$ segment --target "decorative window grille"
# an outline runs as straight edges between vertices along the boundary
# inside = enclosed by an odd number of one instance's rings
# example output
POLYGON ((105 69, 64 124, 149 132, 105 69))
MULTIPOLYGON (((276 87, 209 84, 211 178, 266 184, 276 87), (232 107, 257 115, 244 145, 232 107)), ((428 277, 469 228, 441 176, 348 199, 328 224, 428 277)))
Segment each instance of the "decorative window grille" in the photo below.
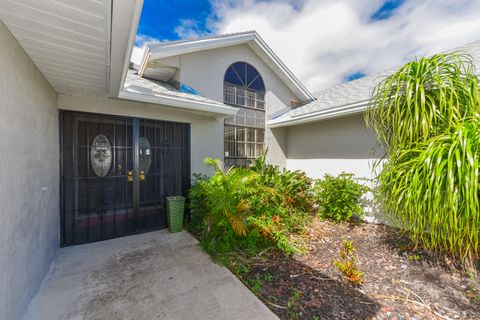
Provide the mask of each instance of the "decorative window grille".
POLYGON ((236 114, 225 119, 224 138, 225 164, 228 166, 240 166, 247 167, 250 161, 261 156, 264 148, 265 132, 265 89, 263 81, 257 70, 252 66, 244 62, 236 62, 229 67, 226 72, 224 82, 224 103, 237 107, 239 110, 236 114))

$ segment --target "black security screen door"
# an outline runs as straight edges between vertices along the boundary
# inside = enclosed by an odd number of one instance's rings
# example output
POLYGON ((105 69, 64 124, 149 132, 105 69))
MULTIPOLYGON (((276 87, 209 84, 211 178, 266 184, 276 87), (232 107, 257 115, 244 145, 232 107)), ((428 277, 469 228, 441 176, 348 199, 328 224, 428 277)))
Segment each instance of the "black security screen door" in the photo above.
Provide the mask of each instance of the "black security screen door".
POLYGON ((62 125, 61 134, 61 181, 62 201, 61 205, 62 245, 71 245, 107 239, 166 227, 165 197, 173 195, 185 195, 188 189, 190 180, 190 128, 188 124, 133 118, 71 112, 62 112, 60 116, 62 125))

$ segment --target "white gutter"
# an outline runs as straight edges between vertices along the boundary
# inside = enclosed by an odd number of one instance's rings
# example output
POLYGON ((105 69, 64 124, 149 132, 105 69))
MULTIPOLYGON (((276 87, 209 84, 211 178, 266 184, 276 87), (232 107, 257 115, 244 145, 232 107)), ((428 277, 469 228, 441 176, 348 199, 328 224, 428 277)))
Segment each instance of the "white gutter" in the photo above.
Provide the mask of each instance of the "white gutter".
POLYGON ((112 2, 113 0, 106 2, 107 11, 106 20, 106 39, 105 43, 106 55, 107 59, 106 60, 106 73, 107 71, 106 78, 106 91, 107 95, 109 91, 110 90, 111 62, 111 52, 112 18, 112 2))
POLYGON ((112 5, 111 9, 112 15, 111 19, 110 50, 110 54, 109 85, 107 89, 109 97, 117 97, 124 84, 126 75, 130 62, 131 55, 133 48, 139 21, 143 5, 143 0, 133 0, 129 1, 112 1, 112 5))
POLYGON ((275 119, 268 121, 267 124, 270 128, 274 128, 297 125, 303 124, 335 118, 345 116, 362 112, 366 110, 369 100, 347 105, 337 108, 319 111, 291 118, 287 120, 275 119))
POLYGON ((136 0, 134 9, 132 14, 131 25, 134 25, 135 27, 130 29, 129 38, 128 37, 127 48, 125 54, 122 72, 120 82, 119 94, 124 85, 126 77, 127 72, 130 64, 130 61, 135 41, 139 23, 143 7, 144 0, 136 0))
POLYGON ((161 94, 149 95, 142 93, 133 92, 122 89, 118 96, 119 98, 129 100, 154 104, 157 104, 186 109, 190 111, 194 110, 197 111, 202 111, 227 116, 236 114, 239 109, 230 106, 211 103, 199 101, 192 101, 192 100, 173 97, 162 95, 161 94))

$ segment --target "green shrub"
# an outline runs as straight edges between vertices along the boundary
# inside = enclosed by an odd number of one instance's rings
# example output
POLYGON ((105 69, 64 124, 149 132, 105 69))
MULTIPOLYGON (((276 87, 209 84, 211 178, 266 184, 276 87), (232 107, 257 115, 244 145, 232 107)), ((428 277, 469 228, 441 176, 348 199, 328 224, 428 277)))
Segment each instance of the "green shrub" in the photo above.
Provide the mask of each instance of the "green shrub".
POLYGON ((345 221, 349 221, 354 215, 361 216, 364 214, 364 209, 365 201, 363 197, 370 189, 366 186, 358 182, 359 179, 355 179, 353 174, 347 173, 341 173, 340 175, 334 176, 326 174, 323 179, 316 180, 315 189, 315 195, 319 209, 319 213, 321 217, 330 219, 336 222, 345 221))
POLYGON ((292 239, 292 235, 301 232, 311 216, 313 202, 313 198, 311 190, 312 182, 303 172, 280 171, 278 167, 266 164, 265 156, 255 161, 251 168, 231 168, 224 170, 220 165, 219 160, 206 159, 205 163, 214 166, 215 174, 209 178, 198 176, 189 193, 191 213, 190 229, 198 234, 204 248, 211 253, 218 253, 231 251, 239 249, 254 253, 264 248, 272 245, 288 254, 302 250, 292 239))

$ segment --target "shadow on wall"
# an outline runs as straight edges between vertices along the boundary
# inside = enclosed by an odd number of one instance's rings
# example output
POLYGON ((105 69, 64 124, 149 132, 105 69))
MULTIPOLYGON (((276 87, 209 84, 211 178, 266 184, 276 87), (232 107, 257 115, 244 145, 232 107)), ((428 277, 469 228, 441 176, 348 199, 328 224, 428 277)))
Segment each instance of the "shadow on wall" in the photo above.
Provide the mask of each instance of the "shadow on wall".
POLYGON ((367 128, 362 113, 350 116, 295 126, 288 127, 287 138, 287 159, 368 159, 379 158, 383 150, 375 147, 379 144, 372 130, 367 128))
POLYGON ((268 147, 267 158, 270 163, 280 166, 280 168, 286 167, 287 151, 287 146, 286 142, 287 134, 287 128, 272 128, 267 130, 267 145, 268 147))

